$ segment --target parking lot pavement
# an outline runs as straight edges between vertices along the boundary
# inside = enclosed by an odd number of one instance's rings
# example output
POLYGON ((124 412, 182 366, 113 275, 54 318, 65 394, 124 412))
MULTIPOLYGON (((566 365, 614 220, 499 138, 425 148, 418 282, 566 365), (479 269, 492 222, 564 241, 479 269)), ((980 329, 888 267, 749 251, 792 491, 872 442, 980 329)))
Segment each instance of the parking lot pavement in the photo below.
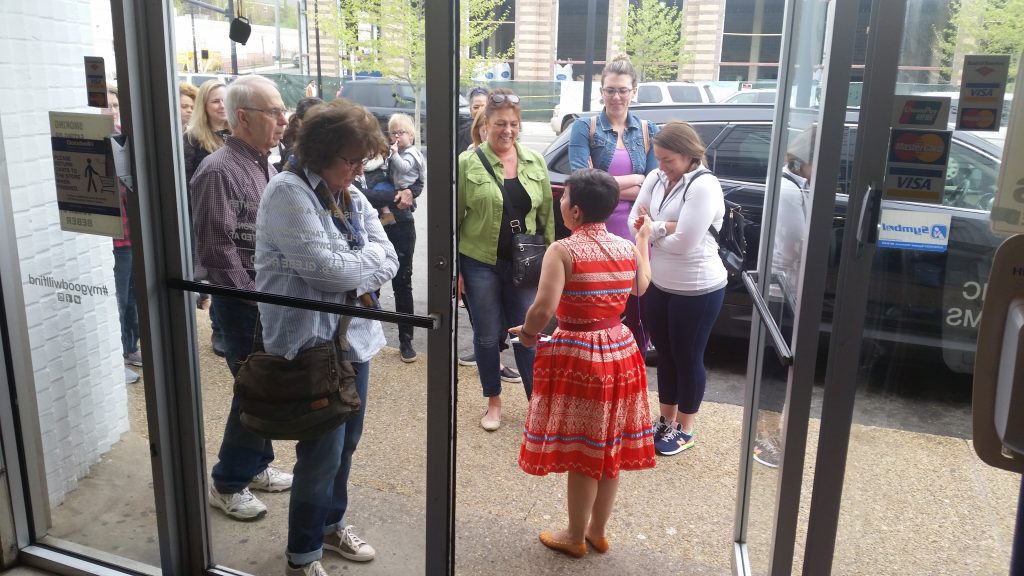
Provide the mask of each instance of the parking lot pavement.
MULTIPOLYGON (((743 410, 740 406, 708 400, 701 409, 697 447, 673 458, 659 458, 654 469, 624 474, 609 532, 613 550, 575 561, 549 551, 536 540, 539 532, 565 523, 564 475, 528 476, 515 464, 528 403, 520 388, 508 387, 502 428, 488 434, 477 425, 484 405, 474 367, 460 367, 457 373, 456 532, 456 573, 465 575, 514 574, 729 574, 743 410), (667 507, 661 495, 670 490, 680 498, 667 507)), ((954 438, 854 424, 836 560, 837 571, 884 576, 910 574, 950 575, 1006 573, 1020 477, 982 465, 968 442, 954 438), (972 547, 967 554, 960 539, 949 538, 948 525, 971 537, 972 547)), ((361 574, 421 574, 424 555, 426 378, 427 358, 413 364, 401 363, 397 349, 387 347, 371 362, 371 383, 365 432, 355 456, 351 480, 351 511, 346 517, 378 551, 377 560, 357 567, 361 574)), ((82 480, 80 486, 52 510, 51 536, 147 563, 159 562, 142 385, 129 386, 131 429, 82 480)), ((260 576, 282 573, 288 494, 259 494, 271 510, 265 519, 242 524, 210 511, 213 562, 260 576)), ((197 320, 207 467, 215 462, 232 385, 223 360, 210 352, 208 318, 198 311, 197 320)), ((754 558, 762 558, 770 540, 777 471, 755 465, 749 545, 754 558)), ((277 466, 287 470, 295 463, 292 442, 276 442, 277 466)), ((819 421, 810 421, 806 470, 814 470, 819 421)), ((330 553, 325 566, 330 574, 342 574, 357 568, 330 553)), ((809 479, 802 490, 801 510, 810 505, 809 479)), ((795 558, 804 556, 798 543, 795 558)))

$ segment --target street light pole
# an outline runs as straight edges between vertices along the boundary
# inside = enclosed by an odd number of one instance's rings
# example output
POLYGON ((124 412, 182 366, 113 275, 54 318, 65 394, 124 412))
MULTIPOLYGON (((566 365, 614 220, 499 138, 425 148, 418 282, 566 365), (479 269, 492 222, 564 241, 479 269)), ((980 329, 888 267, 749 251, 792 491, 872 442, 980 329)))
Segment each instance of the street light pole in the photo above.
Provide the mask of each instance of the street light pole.
POLYGON ((588 5, 586 25, 585 57, 582 111, 589 112, 592 98, 592 83, 594 64, 594 33, 596 22, 596 0, 588 0, 588 5))

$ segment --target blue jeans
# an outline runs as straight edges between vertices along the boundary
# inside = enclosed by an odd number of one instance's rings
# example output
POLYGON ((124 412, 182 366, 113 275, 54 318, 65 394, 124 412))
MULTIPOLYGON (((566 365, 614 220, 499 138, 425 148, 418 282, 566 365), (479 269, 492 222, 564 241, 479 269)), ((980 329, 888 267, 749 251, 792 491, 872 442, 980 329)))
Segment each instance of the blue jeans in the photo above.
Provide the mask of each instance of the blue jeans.
POLYGON ((118 306, 123 354, 125 357, 138 351, 139 331, 139 324, 136 301, 134 293, 134 277, 132 252, 131 245, 113 248, 114 266, 115 292, 118 306))
MULTIPOLYGON (((536 296, 536 288, 518 288, 512 285, 512 262, 499 259, 494 266, 460 254, 460 271, 465 285, 465 302, 472 316, 474 350, 484 397, 501 395, 500 364, 500 346, 509 328, 523 323, 526 313, 536 296)), ((513 350, 527 397, 532 395, 533 370, 535 349, 514 344, 513 350)))
MULTIPOLYGON (((272 442, 250 431, 241 424, 239 414, 239 398, 233 396, 218 457, 218 463, 213 466, 212 477, 215 489, 222 494, 234 494, 247 487, 252 478, 264 470, 274 459, 272 442)), ((251 353, 258 312, 257 307, 236 299, 213 296, 212 308, 217 309, 224 338, 225 359, 233 377, 237 372, 239 363, 251 353)))
POLYGON ((369 373, 369 362, 353 363, 356 387, 361 401, 360 410, 339 428, 314 440, 299 441, 296 445, 296 461, 289 505, 287 556, 288 561, 297 565, 307 564, 322 557, 323 537, 344 527, 344 517, 348 503, 347 484, 352 462, 352 457, 362 435, 367 398, 369 373))
POLYGON ((652 283, 645 294, 644 324, 658 353, 657 371, 659 404, 676 405, 682 414, 697 414, 705 392, 706 374, 704 355, 711 331, 723 304, 725 288, 697 296, 686 296, 662 291, 652 283))

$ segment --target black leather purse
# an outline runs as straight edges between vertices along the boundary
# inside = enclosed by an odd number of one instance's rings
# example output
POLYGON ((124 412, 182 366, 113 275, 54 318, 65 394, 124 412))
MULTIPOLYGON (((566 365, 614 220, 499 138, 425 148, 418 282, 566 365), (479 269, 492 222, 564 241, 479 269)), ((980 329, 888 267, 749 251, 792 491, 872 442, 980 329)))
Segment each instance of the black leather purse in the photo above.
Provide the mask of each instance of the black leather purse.
MULTIPOLYGON (((544 253, 546 252, 547 245, 543 229, 538 225, 538 234, 526 234, 524 225, 517 219, 513 219, 510 223, 512 227, 513 257, 513 273, 512 282, 515 287, 524 288, 533 288, 538 285, 544 253)), ((499 188, 506 203, 508 199, 507 193, 501 181, 497 176, 481 149, 477 147, 475 151, 480 160, 499 188)))

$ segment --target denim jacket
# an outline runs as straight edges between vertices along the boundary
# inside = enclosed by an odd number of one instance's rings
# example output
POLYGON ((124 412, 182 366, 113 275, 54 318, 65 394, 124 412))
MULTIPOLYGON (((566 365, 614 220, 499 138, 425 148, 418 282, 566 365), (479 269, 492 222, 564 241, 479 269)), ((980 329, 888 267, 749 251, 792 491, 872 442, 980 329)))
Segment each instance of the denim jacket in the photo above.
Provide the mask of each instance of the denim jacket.
MULTIPOLYGON (((613 129, 606 113, 602 110, 597 118, 592 147, 591 145, 589 117, 578 118, 572 125, 569 146, 569 159, 572 170, 588 167, 588 160, 592 159, 594 168, 607 171, 612 161, 616 146, 618 135, 613 129)), ((648 129, 650 148, 645 156, 643 135, 640 118, 630 112, 627 116, 627 125, 623 140, 632 164, 632 174, 646 174, 658 167, 653 148, 653 137, 658 131, 657 124, 648 121, 648 129)))

